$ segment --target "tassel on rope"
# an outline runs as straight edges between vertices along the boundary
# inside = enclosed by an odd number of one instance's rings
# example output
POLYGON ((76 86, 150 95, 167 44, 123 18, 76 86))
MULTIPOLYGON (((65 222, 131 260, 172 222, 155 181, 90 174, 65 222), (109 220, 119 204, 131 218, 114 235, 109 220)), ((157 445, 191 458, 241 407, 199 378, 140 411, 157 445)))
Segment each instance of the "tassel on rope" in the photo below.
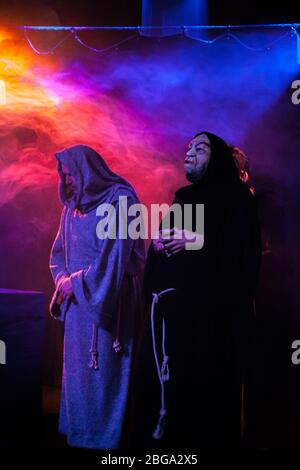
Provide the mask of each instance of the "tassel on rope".
POLYGON ((116 353, 120 353, 123 349, 122 345, 119 339, 120 338, 121 328, 121 299, 119 299, 118 311, 117 330, 116 337, 113 343, 113 349, 115 352, 116 353))
POLYGON ((121 344, 118 338, 116 338, 113 343, 113 348, 116 353, 118 353, 122 351, 122 349, 123 349, 121 344))
POLYGON ((98 357, 99 359, 99 353, 97 348, 98 334, 98 330, 95 324, 93 326, 92 343, 89 351, 91 354, 91 359, 88 365, 88 367, 94 370, 98 370, 99 368, 98 357))
POLYGON ((99 369, 98 358, 99 354, 97 350, 94 350, 90 349, 91 357, 91 359, 88 365, 90 369, 97 370, 99 369))
POLYGON ((161 439, 163 436, 165 431, 166 417, 166 410, 162 410, 161 409, 159 418, 154 432, 151 436, 155 439, 161 439))

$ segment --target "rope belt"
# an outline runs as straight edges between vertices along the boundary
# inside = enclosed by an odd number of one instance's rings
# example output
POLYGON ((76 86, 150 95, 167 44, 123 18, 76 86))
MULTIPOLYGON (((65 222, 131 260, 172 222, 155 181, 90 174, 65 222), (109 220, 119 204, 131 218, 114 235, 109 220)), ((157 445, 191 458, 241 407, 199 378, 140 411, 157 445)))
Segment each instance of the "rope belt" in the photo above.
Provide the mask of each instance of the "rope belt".
POLYGON ((97 346, 98 338, 98 329, 95 324, 94 326, 93 324, 92 344, 89 352, 91 353, 91 359, 88 365, 91 369, 95 370, 99 370, 98 360, 99 354, 97 346))
MULTIPOLYGON (((115 353, 119 354, 123 351, 122 336, 123 331, 122 330, 124 319, 126 322, 126 315, 123 319, 121 318, 123 312, 123 317, 124 317, 124 313, 122 310, 122 302, 128 301, 129 297, 130 297, 129 293, 132 288, 136 290, 138 289, 136 285, 138 277, 136 273, 129 273, 125 272, 123 279, 123 283, 118 302, 118 306, 116 336, 112 346, 115 353)), ((88 367, 96 371, 99 370, 99 363, 98 340, 98 326, 93 323, 93 329, 92 336, 91 347, 89 351, 91 355, 90 360, 88 367)))
POLYGON ((165 423, 165 419, 167 412, 165 405, 165 395, 164 384, 169 380, 170 376, 168 362, 168 357, 165 350, 165 321, 163 317, 162 322, 162 350, 163 358, 161 366, 160 366, 158 358, 156 341, 155 330, 155 322, 154 320, 155 306, 158 302, 160 297, 164 295, 169 292, 177 290, 174 288, 170 288, 157 293, 152 293, 153 298, 151 308, 151 319, 152 339, 154 356, 157 370, 158 377, 160 382, 161 390, 161 408, 159 414, 159 418, 154 432, 151 436, 155 439, 161 439, 164 434, 165 423))

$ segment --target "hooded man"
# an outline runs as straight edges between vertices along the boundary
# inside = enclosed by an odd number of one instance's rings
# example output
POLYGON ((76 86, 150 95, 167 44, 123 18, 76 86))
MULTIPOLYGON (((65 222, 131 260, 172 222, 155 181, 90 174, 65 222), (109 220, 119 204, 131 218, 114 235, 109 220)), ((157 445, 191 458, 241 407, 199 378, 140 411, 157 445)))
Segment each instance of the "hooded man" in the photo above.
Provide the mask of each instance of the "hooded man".
POLYGON ((110 208, 115 209, 117 234, 120 226, 130 222, 119 202, 120 197, 127 197, 127 207, 138 202, 137 196, 128 182, 111 171, 98 153, 91 148, 83 145, 75 145, 56 154, 60 179, 60 197, 64 205, 59 230, 51 251, 50 266, 56 288, 50 307, 50 312, 55 318, 64 322, 64 355, 62 389, 59 431, 68 436, 68 443, 72 446, 99 449, 113 449, 119 446, 126 412, 134 349, 134 340, 140 291, 138 276, 145 260, 144 243, 141 239, 99 236, 99 207, 103 207, 102 216, 110 208))
POLYGON ((242 385, 246 374, 253 321, 252 301, 259 269, 261 252, 259 227, 257 218, 254 198, 247 186, 241 181, 229 147, 222 139, 208 132, 200 132, 190 141, 184 164, 186 176, 191 183, 175 192, 175 202, 181 206, 184 215, 186 205, 204 204, 204 246, 198 250, 186 250, 186 233, 176 226, 169 233, 182 233, 183 237, 167 239, 161 235, 150 247, 145 269, 145 288, 147 304, 153 308, 140 347, 134 390, 134 446, 149 449, 154 447, 179 449, 226 448, 239 447, 241 440, 242 385))

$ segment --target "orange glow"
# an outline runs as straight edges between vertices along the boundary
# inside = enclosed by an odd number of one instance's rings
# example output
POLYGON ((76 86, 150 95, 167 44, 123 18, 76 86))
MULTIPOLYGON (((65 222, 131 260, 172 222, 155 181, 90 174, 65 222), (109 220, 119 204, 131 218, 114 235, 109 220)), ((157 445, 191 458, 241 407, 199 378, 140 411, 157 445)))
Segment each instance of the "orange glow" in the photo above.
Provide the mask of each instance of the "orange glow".
POLYGON ((0 30, 1 55, 0 62, 0 80, 4 80, 6 85, 6 105, 15 112, 22 111, 24 107, 49 106, 57 104, 56 99, 39 84, 39 74, 43 75, 47 75, 53 71, 53 66, 49 59, 37 56, 32 51, 22 36, 17 33, 15 37, 3 30, 0 30), (38 75, 35 70, 38 62, 40 68, 38 75))
POLYGON ((0 109, 0 177, 3 183, 3 194, 0 205, 14 200, 17 195, 26 188, 39 191, 46 187, 54 189, 56 198, 57 173, 54 152, 68 146, 80 143, 87 144, 94 148, 105 158, 112 169, 133 183, 144 203, 165 201, 166 191, 170 193, 181 184, 180 173, 171 162, 157 165, 159 155, 157 137, 138 114, 124 99, 101 90, 102 75, 100 68, 95 79, 95 72, 90 71, 88 63, 79 62, 78 69, 75 74, 69 71, 70 59, 63 60, 64 50, 52 55, 39 55, 33 52, 20 30, 16 30, 13 34, 0 29, 0 81, 5 82, 5 102, 0 109), (35 131, 37 135, 37 140, 30 152, 26 152, 16 133, 17 126, 35 131))
POLYGON ((6 85, 4 80, 0 80, 0 105, 5 105, 6 103, 6 85))
POLYGON ((11 35, 8 31, 0 30, 0 43, 5 40, 10 39, 11 39, 12 36, 11 35))

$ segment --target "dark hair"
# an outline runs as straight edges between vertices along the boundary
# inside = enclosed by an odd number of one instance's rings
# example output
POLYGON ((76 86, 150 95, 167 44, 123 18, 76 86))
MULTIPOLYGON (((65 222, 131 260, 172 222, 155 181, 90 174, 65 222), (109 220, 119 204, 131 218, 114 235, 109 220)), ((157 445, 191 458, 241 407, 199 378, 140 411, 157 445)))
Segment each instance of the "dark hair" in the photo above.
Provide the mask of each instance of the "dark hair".
POLYGON ((250 165, 249 160, 245 153, 238 147, 233 145, 229 145, 229 147, 231 151, 236 165, 238 169, 240 174, 241 174, 242 171, 246 171, 250 176, 250 165))

